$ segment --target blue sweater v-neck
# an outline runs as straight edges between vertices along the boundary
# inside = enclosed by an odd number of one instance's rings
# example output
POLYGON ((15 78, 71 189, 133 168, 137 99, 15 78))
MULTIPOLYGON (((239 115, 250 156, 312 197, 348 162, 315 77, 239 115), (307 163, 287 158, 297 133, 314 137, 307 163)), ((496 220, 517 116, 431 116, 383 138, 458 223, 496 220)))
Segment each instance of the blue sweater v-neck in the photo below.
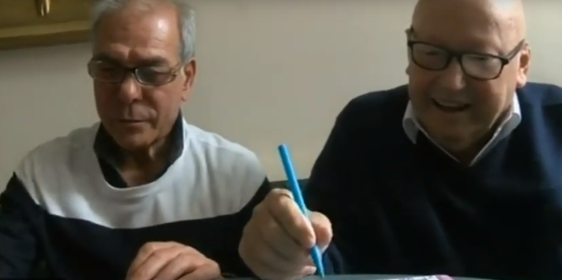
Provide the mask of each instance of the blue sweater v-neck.
POLYGON ((556 86, 531 83, 516 92, 521 105, 522 122, 518 127, 471 167, 462 166, 439 149, 420 132, 415 145, 407 137, 402 126, 402 119, 408 100, 407 88, 403 86, 387 91, 369 93, 356 98, 348 104, 339 116, 327 143, 315 165, 306 189, 309 208, 325 213, 333 224, 334 238, 331 245, 325 253, 325 264, 332 273, 363 274, 443 274, 504 280, 562 280, 562 89, 556 86))

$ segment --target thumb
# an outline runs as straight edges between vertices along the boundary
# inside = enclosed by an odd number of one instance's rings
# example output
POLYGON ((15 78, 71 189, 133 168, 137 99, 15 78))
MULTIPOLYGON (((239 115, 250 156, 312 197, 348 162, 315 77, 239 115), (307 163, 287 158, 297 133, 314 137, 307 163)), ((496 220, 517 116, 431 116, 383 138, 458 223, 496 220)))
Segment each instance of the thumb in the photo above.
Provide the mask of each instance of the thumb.
POLYGON ((330 243, 332 239, 333 234, 332 227, 331 223, 327 217, 321 213, 317 212, 309 212, 309 218, 316 237, 316 245, 323 251, 327 248, 330 243))

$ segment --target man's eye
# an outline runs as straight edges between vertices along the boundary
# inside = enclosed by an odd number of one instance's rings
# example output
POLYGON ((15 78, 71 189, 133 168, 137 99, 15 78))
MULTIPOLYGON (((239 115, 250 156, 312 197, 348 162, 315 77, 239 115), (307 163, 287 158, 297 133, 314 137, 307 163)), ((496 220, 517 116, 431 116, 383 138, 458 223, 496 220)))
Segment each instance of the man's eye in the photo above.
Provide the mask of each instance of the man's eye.
POLYGON ((159 68, 143 68, 138 70, 138 74, 140 79, 144 82, 151 83, 162 83, 168 80, 168 79, 170 75, 170 71, 159 68))
POLYGON ((427 51, 424 53, 425 55, 434 56, 442 55, 445 54, 441 51, 427 51))
POLYGON ((140 72, 144 75, 156 75, 165 74, 169 72, 169 70, 161 68, 140 68, 139 71, 140 72))
POLYGON ((109 65, 99 64, 94 69, 94 74, 99 77, 103 78, 107 78, 115 76, 119 76, 123 74, 123 69, 119 67, 117 67, 113 65, 109 65))
POLYGON ((104 72, 120 72, 120 68, 111 66, 100 66, 96 69, 99 71, 104 72))
POLYGON ((447 54, 448 53, 443 50, 427 46, 429 47, 419 47, 415 50, 420 54, 426 56, 446 56, 447 54))
POLYGON ((168 72, 168 69, 162 68, 149 68, 148 71, 155 73, 164 73, 168 72))
POLYGON ((496 60, 496 58, 484 55, 468 55, 467 58, 473 61, 482 62, 486 62, 496 60))
POLYGON ((490 57, 482 56, 476 56, 471 58, 474 60, 483 61, 487 61, 491 59, 490 57))

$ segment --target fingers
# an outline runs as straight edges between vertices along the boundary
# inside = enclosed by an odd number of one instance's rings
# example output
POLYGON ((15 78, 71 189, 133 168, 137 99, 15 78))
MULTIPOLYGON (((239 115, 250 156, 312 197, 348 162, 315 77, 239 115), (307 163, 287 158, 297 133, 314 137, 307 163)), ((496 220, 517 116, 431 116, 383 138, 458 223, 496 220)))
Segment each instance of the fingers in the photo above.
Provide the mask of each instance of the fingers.
POLYGON ((177 249, 171 251, 167 251, 164 249, 175 248, 177 244, 172 242, 156 242, 154 243, 148 243, 142 246, 130 267, 127 273, 127 279, 134 280, 148 280, 153 279, 154 275, 160 270, 160 268, 166 264, 169 258, 175 257, 174 253, 178 255, 181 251, 177 249))
POLYGON ((300 245, 305 248, 311 248, 315 243, 315 237, 313 229, 310 223, 306 217, 301 211, 288 190, 282 189, 275 189, 267 196, 266 201, 267 208, 270 214, 285 231, 293 239, 300 245))
POLYGON ((207 259, 199 258, 193 258, 192 254, 183 253, 177 256, 165 265, 156 275, 153 279, 170 280, 184 279, 195 280, 205 280, 216 279, 220 277, 220 270, 218 264, 207 259))
POLYGON ((313 224, 301 213, 288 191, 284 190, 273 190, 267 197, 255 210, 250 222, 246 225, 239 248, 240 255, 251 270, 262 279, 290 279, 304 276, 314 273, 316 269, 310 258, 310 248, 316 243, 315 230, 322 236, 321 240, 327 244, 331 239, 331 226, 326 217, 322 215, 311 214, 314 219, 313 224))
POLYGON ((300 245, 299 245, 298 241, 291 237, 286 230, 281 227, 277 222, 273 220, 272 222, 265 223, 264 222, 260 232, 262 234, 260 239, 264 241, 264 246, 269 246, 273 250, 281 257, 288 261, 296 260, 295 257, 298 257, 298 259, 302 259, 306 258, 308 254, 306 248, 300 245))
POLYGON ((176 280, 186 276, 190 279, 199 280, 208 280, 220 277, 220 270, 217 263, 209 259, 196 250, 188 246, 172 242, 162 243, 148 243, 140 249, 127 274, 127 280, 151 280, 155 279, 164 280, 176 280))
MULTIPOLYGON (((261 232, 262 236, 254 239, 253 248, 264 251, 258 252, 254 251, 254 253, 260 254, 262 257, 256 258, 256 262, 265 269, 281 273, 297 273, 302 265, 303 266, 308 258, 308 251, 305 249, 300 247, 291 239, 286 234, 283 238, 287 241, 288 246, 284 248, 278 243, 272 243, 276 241, 269 239, 263 238, 268 232, 261 232), (294 251, 290 251, 292 247, 294 251)), ((281 229, 278 233, 283 233, 281 229)))
POLYGON ((324 215, 320 213, 316 212, 310 212, 309 218, 316 236, 316 245, 324 252, 330 243, 332 239, 333 235, 332 225, 328 218, 324 215))
MULTIPOLYGON (((191 273, 187 274, 180 278, 178 277, 174 278, 170 278, 168 279, 174 280, 178 279, 181 280, 206 280, 217 279, 221 278, 220 271, 220 269, 217 263, 213 262, 198 267, 193 271, 191 273)), ((168 278, 155 278, 158 279, 166 279, 168 278)))
MULTIPOLYGON (((260 229, 260 221, 255 213, 254 218, 253 217, 244 229, 243 235, 239 245, 239 253, 241 258, 252 271, 261 279, 271 279, 282 280, 285 271, 291 270, 291 267, 287 268, 285 264, 287 257, 278 255, 276 248, 265 241, 264 234, 260 229)), ((265 224, 264 227, 269 227, 274 226, 277 224, 272 220, 273 225, 270 223, 265 224)))
POLYGON ((153 276, 149 279, 160 279, 165 280, 169 279, 174 280, 179 278, 182 276, 195 271, 200 264, 190 258, 191 256, 183 252, 181 252, 169 260, 154 273, 150 271, 153 276))

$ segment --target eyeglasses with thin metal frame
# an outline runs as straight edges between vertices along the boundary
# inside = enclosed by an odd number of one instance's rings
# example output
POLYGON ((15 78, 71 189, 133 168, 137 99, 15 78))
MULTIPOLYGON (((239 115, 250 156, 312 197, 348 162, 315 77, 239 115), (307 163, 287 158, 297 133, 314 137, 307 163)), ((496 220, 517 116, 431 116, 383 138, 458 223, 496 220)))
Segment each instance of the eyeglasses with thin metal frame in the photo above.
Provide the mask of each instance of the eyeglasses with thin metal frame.
POLYGON ((513 59, 526 45, 525 40, 521 40, 512 50, 505 55, 496 55, 474 52, 461 52, 448 49, 421 41, 409 40, 407 44, 412 61, 418 66, 424 69, 432 71, 440 71, 446 69, 454 58, 457 60, 464 74, 474 79, 481 80, 493 80, 498 78, 501 74, 505 66, 510 63, 513 59))
POLYGON ((175 80, 183 66, 181 62, 175 66, 170 68, 166 67, 152 66, 146 66, 130 68, 117 65, 113 63, 95 60, 88 63, 88 74, 95 80, 108 83, 113 83, 117 84, 122 83, 129 74, 131 74, 139 84, 146 86, 161 86, 169 83, 175 80))

